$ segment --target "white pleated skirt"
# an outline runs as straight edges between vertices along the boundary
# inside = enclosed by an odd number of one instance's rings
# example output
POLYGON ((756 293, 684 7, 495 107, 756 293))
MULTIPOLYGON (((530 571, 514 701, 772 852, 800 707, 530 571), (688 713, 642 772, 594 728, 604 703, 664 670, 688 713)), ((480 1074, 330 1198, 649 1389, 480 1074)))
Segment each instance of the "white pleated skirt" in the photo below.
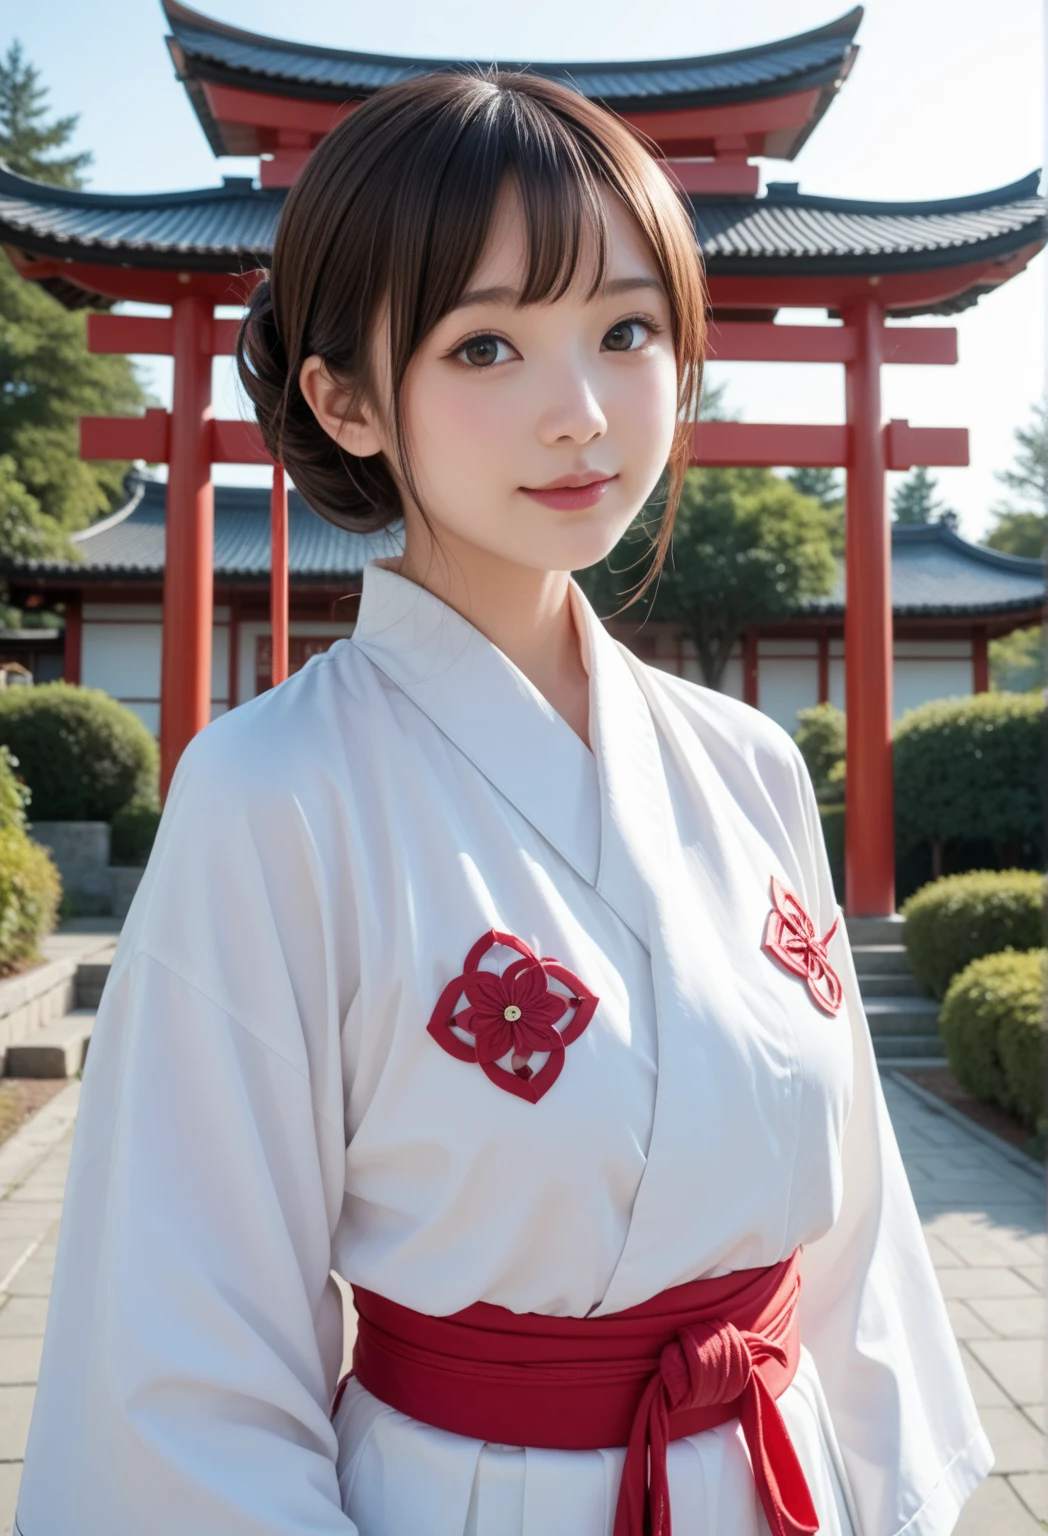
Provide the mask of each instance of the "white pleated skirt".
MULTIPOLYGON (((343 1508, 362 1536, 596 1536, 611 1536, 625 1450, 565 1451, 498 1446, 429 1427, 381 1403, 354 1379, 348 1383, 334 1423, 339 1440, 339 1478, 343 1508)), ((753 1481, 748 1449, 737 1420, 669 1444, 668 1471, 674 1536, 771 1536, 753 1481)), ((797 1374, 778 1402, 806 1476, 819 1519, 819 1536, 859 1536, 859 1528, 840 1451, 814 1361, 803 1345, 797 1374)))

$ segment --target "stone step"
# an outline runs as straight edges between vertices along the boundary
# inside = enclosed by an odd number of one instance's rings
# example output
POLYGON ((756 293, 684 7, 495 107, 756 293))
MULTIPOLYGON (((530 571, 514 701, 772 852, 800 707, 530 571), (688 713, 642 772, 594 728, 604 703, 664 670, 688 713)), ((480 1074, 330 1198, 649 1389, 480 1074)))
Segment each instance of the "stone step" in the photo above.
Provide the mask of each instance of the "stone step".
POLYGON ((918 1058, 923 1064, 946 1065, 939 1035, 912 1034, 886 1034, 874 1037, 874 1054, 879 1064, 883 1066, 888 1061, 904 1059, 912 1066, 918 1058))
POLYGON ((28 1039, 8 1047, 5 1070, 8 1076, 32 1078, 64 1078, 74 1076, 83 1067, 95 1018, 94 1010, 80 1007, 50 1025, 38 1030, 28 1039))
POLYGON ((941 1068, 950 1066, 948 1060, 942 1053, 940 1048, 940 1054, 924 1056, 896 1056, 885 1054, 875 1049, 875 1055, 878 1067, 882 1072, 899 1069, 928 1068, 941 1068))
POLYGON ((103 990, 109 975, 111 960, 98 962, 83 962, 78 966, 76 976, 76 995, 77 1007, 81 1009, 96 1009, 100 1002, 103 990))
POLYGON ((909 973, 887 973, 875 974, 858 973, 858 978, 862 998, 890 997, 916 997, 923 998, 925 995, 916 979, 909 973))
POLYGON ((900 945, 890 945, 868 944, 870 945, 853 946, 852 950, 856 971, 864 975, 883 974, 911 974, 906 949, 900 945))
POLYGON ((897 914, 886 917, 858 917, 848 916, 845 920, 849 938, 852 945, 869 945, 902 944, 906 920, 897 914))
POLYGON ((875 1036, 887 1034, 911 1034, 938 1035, 939 1004, 932 999, 903 997, 897 998, 869 998, 863 1003, 871 1033, 875 1036))

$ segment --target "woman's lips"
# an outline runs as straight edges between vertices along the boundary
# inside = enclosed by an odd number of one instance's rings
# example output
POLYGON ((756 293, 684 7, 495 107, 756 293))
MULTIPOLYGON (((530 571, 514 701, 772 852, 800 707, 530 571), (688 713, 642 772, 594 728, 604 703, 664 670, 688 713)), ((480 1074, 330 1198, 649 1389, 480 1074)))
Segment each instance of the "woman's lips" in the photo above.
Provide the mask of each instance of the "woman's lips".
POLYGON ((595 478, 583 484, 569 485, 555 485, 537 489, 521 488, 530 498, 556 510, 579 510, 597 505, 617 476, 595 478))

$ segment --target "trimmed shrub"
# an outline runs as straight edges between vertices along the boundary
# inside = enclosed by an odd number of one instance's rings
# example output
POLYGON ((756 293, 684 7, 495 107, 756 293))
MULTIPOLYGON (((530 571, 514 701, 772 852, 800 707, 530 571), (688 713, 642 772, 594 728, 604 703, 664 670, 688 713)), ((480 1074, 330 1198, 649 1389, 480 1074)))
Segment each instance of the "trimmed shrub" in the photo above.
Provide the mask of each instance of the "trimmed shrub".
POLYGON ((894 743, 895 801, 899 847, 906 849, 926 841, 933 850, 933 874, 942 874, 943 844, 952 841, 984 841, 992 846, 1000 863, 1040 865, 1043 840, 1042 765, 1044 708, 1039 696, 983 693, 970 698, 932 701, 906 713, 896 725, 894 743))
POLYGON ((61 882, 56 868, 45 849, 32 842, 26 830, 26 808, 30 794, 16 776, 18 763, 6 746, 0 746, 0 975, 23 960, 35 958, 40 938, 53 928, 61 896, 61 882))
POLYGON ((902 913, 906 920, 905 941, 911 968, 918 980, 937 997, 942 999, 953 976, 975 959, 1009 949, 1026 951, 1044 942, 1043 879, 1037 871, 1012 870, 1004 871, 984 870, 946 877, 923 886, 903 904, 902 913))
POLYGON ((1043 1110, 1043 979, 1044 951, 1036 950, 1028 952, 991 954, 974 961, 954 977, 947 992, 940 1019, 940 1030, 951 1067, 960 1083, 980 1099, 998 1103, 1034 1129, 1043 1110))
POLYGON ((39 939, 52 930, 61 897, 61 881, 57 870, 45 849, 33 842, 24 830, 10 827, 0 830, 0 972, 18 962, 35 957, 39 939))
POLYGON ((137 795, 155 794, 159 754, 154 737, 136 715, 102 691, 63 683, 54 683, 0 691, 0 742, 10 747, 19 762, 19 770, 32 794, 33 820, 110 820, 117 811, 137 795))
POLYGON ((804 759, 819 799, 837 802, 844 798, 844 769, 846 738, 846 723, 844 713, 831 703, 824 703, 798 712, 798 726, 794 734, 794 739, 804 759))
POLYGON ((136 798, 123 807, 114 815, 111 826, 110 864, 124 866, 143 866, 147 863, 161 817, 161 808, 155 800, 144 798, 136 798))

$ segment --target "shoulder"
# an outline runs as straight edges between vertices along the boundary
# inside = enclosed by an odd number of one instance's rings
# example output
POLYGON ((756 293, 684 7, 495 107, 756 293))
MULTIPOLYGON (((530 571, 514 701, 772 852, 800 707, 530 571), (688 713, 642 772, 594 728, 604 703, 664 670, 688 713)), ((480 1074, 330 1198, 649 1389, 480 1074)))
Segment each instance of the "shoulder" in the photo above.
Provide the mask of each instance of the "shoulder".
POLYGON ((381 708, 380 691, 370 661, 346 638, 322 654, 318 654, 284 682, 216 718, 190 741, 179 761, 172 783, 170 800, 232 798, 241 807, 303 794, 313 782, 330 780, 335 763, 362 754, 375 750, 374 724, 381 708), (369 729, 360 728, 366 718, 369 729))
POLYGON ((733 697, 640 662, 647 687, 670 705, 694 732, 709 757, 728 780, 740 774, 757 777, 771 790, 795 792, 809 783, 807 769, 798 747, 787 731, 765 713, 733 697))

